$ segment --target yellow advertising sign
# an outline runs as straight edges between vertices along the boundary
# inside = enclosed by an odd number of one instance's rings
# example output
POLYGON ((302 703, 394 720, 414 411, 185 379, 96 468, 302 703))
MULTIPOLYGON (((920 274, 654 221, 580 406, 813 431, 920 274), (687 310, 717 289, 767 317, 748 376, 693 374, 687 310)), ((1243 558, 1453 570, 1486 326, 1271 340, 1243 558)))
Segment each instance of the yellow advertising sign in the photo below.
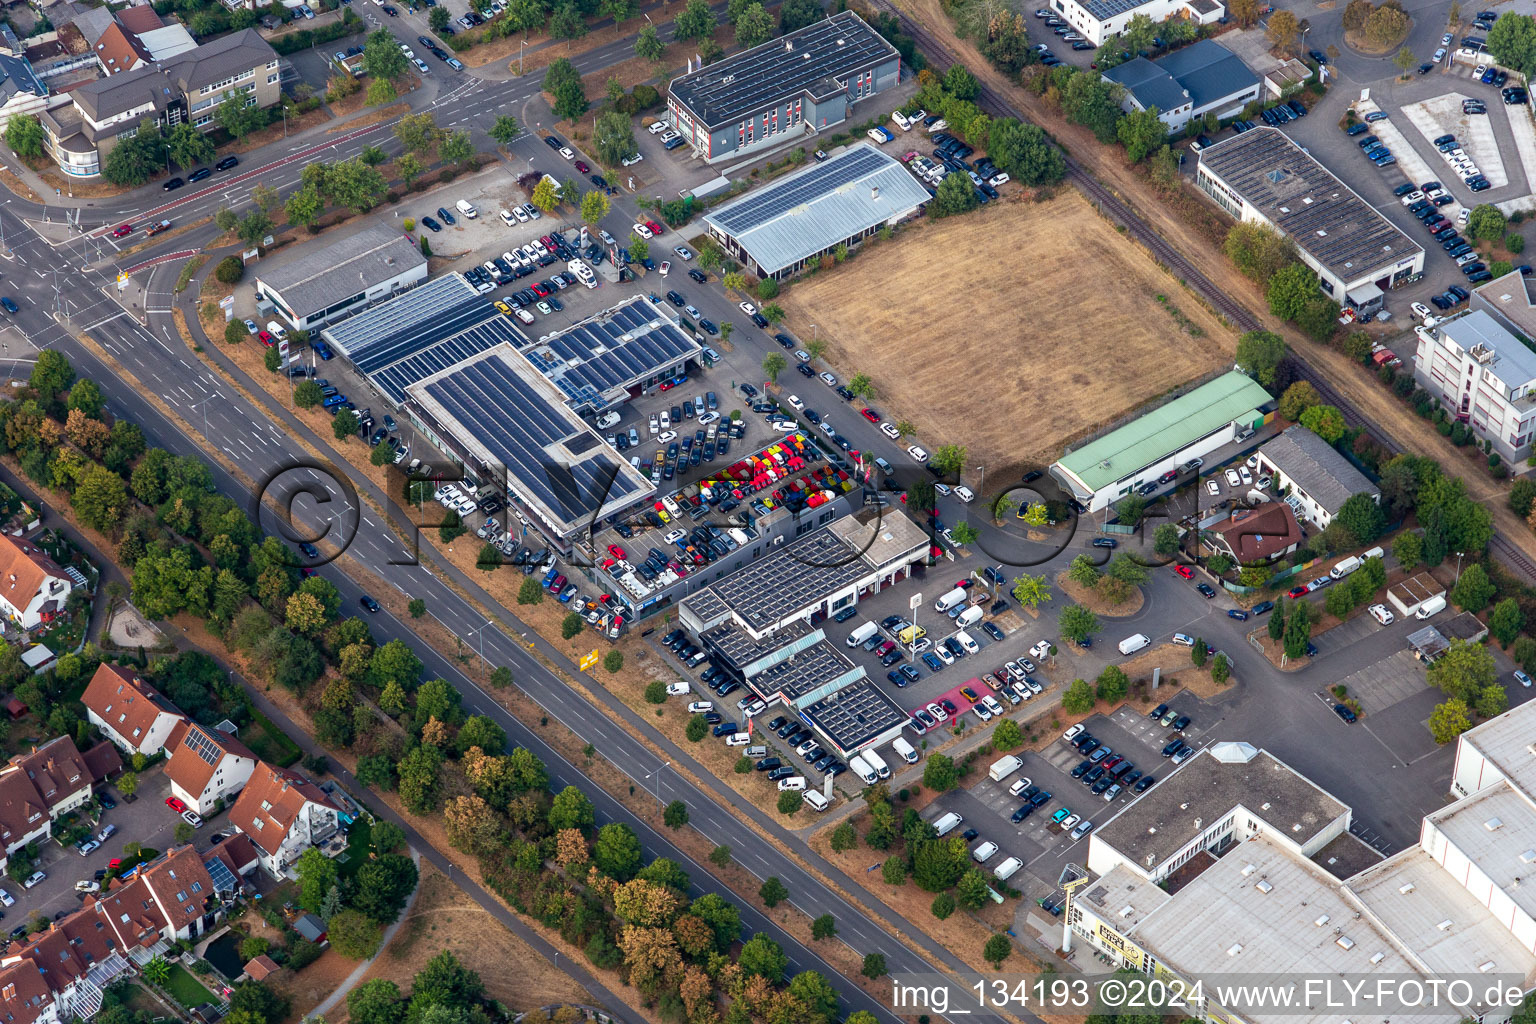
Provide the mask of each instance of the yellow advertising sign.
POLYGON ((599 651, 595 649, 582 658, 579 664, 579 668, 584 671, 597 664, 599 657, 599 651))
POLYGON ((1096 927, 1098 941, 1102 947, 1121 956, 1129 968, 1138 972, 1144 971, 1145 952, 1133 942, 1100 921, 1096 927))

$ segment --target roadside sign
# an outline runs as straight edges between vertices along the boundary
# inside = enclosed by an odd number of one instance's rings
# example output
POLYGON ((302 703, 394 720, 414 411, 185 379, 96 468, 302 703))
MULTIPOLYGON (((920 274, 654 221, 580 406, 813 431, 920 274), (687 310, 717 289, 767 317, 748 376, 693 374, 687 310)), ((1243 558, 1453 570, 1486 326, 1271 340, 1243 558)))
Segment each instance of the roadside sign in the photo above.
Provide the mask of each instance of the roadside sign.
POLYGON ((921 593, 914 593, 909 599, 909 610, 915 610, 921 606, 923 598, 921 593))
POLYGON ((599 659, 599 650, 593 649, 590 653, 582 658, 579 664, 580 670, 584 671, 595 665, 599 659))
POLYGON ((242 251, 242 262, 248 262, 257 258, 259 254, 259 250, 253 248, 242 251))

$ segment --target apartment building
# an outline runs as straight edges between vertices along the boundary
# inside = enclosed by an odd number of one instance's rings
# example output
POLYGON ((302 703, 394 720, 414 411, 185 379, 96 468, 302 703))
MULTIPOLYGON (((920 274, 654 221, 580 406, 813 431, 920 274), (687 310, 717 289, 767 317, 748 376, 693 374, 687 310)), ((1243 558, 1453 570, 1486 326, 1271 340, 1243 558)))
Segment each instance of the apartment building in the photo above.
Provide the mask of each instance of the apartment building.
POLYGON ((1483 309, 1474 309, 1431 328, 1417 327, 1417 348, 1414 359, 1414 377, 1429 394, 1438 399, 1456 419, 1467 424, 1479 440, 1491 441, 1494 451, 1511 464, 1522 462, 1530 455, 1536 431, 1536 353, 1483 309))
POLYGON ((64 172, 76 177, 97 177, 108 154, 119 140, 135 135, 144 120, 167 126, 189 122, 205 130, 213 125, 216 108, 227 99, 241 97, 247 107, 271 107, 281 99, 279 57, 254 29, 247 29, 180 52, 161 62, 140 61, 130 68, 71 90, 69 103, 39 115, 47 137, 47 150, 64 172))

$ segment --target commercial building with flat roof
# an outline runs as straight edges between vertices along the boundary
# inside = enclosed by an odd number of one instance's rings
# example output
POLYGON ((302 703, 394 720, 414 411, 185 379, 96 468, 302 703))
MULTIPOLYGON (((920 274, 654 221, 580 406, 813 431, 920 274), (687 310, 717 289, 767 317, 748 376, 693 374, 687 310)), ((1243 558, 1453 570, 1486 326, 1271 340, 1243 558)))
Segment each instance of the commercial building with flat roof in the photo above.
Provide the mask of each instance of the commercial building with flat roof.
POLYGON ((1226 7, 1218 0, 1052 0, 1050 7, 1096 46, 1102 45, 1111 35, 1123 32, 1133 17, 1143 14, 1157 24, 1173 17, 1185 18, 1199 25, 1216 23, 1226 14, 1226 7))
POLYGON ((505 493, 521 508, 531 513, 551 540, 568 549, 570 539, 649 498, 655 492, 651 481, 610 448, 596 430, 573 412, 561 391, 506 341, 406 387, 409 414, 435 444, 457 457, 479 481, 505 493))
POLYGON ((674 79, 669 86, 668 103, 671 123, 698 155, 711 162, 740 156, 781 143, 791 136, 808 137, 847 120, 856 102, 896 86, 901 76, 900 53, 852 11, 844 10, 797 30, 674 79))
POLYGON ((261 264, 256 280, 257 301, 271 304, 294 328, 311 331, 337 318, 427 280, 428 260, 405 234, 387 225, 376 225, 315 248, 298 246, 291 257, 279 256, 261 264))
POLYGON ((1390 586, 1387 592, 1388 600, 1399 615, 1406 618, 1415 614, 1425 602, 1445 594, 1446 590, 1430 572, 1422 572, 1390 586))
POLYGON ((1385 292, 1398 282, 1424 271, 1424 250, 1278 128, 1260 127, 1201 150, 1196 184, 1222 208, 1241 221, 1266 225, 1293 240, 1304 263, 1319 274, 1322 290, 1343 306, 1364 311, 1379 307, 1385 292))
POLYGON ((1065 455, 1050 467, 1050 473, 1091 512, 1104 508, 1145 483, 1155 482, 1160 475, 1258 428, 1271 417, 1276 404, 1261 385, 1240 372, 1232 371, 1181 395, 1065 455))
POLYGON ((1414 358, 1414 378, 1458 420, 1467 424, 1478 439, 1491 442, 1495 451, 1510 464, 1523 463, 1532 453, 1536 434, 1536 351, 1486 310, 1476 308, 1431 327, 1416 327, 1417 346, 1414 358))
POLYGON ((1454 796, 1463 797, 1505 782, 1536 799, 1536 703, 1528 702, 1519 705, 1462 733, 1458 740, 1450 790, 1454 796))
POLYGON ((679 623, 698 638, 730 620, 757 641, 786 628, 816 623, 859 600, 909 576, 912 566, 926 557, 930 540, 920 527, 902 513, 888 509, 868 508, 778 544, 744 567, 683 600, 679 606, 679 623))
POLYGON ((899 162, 866 142, 859 142, 819 163, 814 163, 712 211, 703 219, 709 233, 759 277, 785 278, 840 246, 852 248, 882 228, 912 216, 930 198, 927 191, 899 162))
POLYGON ((1267 752, 1242 742, 1221 742, 1202 751, 1095 831, 1089 841, 1088 868, 1102 876, 1122 864, 1151 882, 1163 881, 1196 856, 1208 853, 1220 856, 1227 848, 1262 833, 1307 858, 1349 828, 1351 809, 1267 752))
POLYGON ((898 736, 911 716, 873 680, 866 677, 805 705, 800 710, 800 717, 827 739, 828 748, 842 758, 848 758, 857 753, 888 742, 898 736))
POLYGON ((1379 503, 1379 488, 1335 448, 1310 429, 1295 424, 1259 448, 1259 475, 1272 474, 1278 491, 1295 497, 1301 502, 1303 514, 1321 529, 1327 528, 1347 500, 1355 494, 1366 494, 1379 503))
POLYGON ((1175 50, 1154 61, 1140 56, 1102 72, 1102 78, 1125 88, 1124 106, 1129 110, 1158 109, 1159 116, 1171 132, 1181 131, 1189 121, 1214 113, 1220 118, 1235 116, 1249 103, 1258 99, 1261 87, 1259 79, 1236 54, 1212 40, 1202 40, 1175 50))

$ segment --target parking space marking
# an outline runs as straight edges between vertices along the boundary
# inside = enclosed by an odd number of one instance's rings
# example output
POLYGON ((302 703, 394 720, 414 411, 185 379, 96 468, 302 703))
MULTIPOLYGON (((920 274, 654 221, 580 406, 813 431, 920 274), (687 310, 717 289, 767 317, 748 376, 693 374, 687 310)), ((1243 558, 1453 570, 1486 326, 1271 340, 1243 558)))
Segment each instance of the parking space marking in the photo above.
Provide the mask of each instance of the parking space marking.
MULTIPOLYGON (((1416 184, 1439 177, 1423 159, 1402 131, 1389 119, 1370 125, 1371 133, 1376 134, 1397 159, 1398 166, 1407 177, 1416 184)), ((1414 110, 1404 107, 1404 112, 1420 131, 1425 131, 1414 118, 1414 110)), ((1368 113, 1378 109, 1374 103, 1369 105, 1373 110, 1366 110, 1366 105, 1362 105, 1360 109, 1368 113)), ((1426 135, 1426 141, 1444 133, 1439 131, 1433 135, 1426 135)))
MULTIPOLYGON (((1473 97, 1460 92, 1451 92, 1403 107, 1403 112, 1429 143, 1443 134, 1454 134, 1472 161, 1494 188, 1506 185, 1508 180, 1491 126, 1485 115, 1465 115, 1460 112, 1460 103, 1473 97)), ((1441 154, 1446 167, 1455 177, 1456 182, 1464 187, 1463 177, 1450 162, 1449 154, 1441 154)))
MULTIPOLYGON (((1527 105, 1510 106, 1505 104, 1504 110, 1515 142, 1517 153, 1523 169, 1528 191, 1536 179, 1536 127, 1532 123, 1527 105)), ((1525 195, 1497 204, 1499 209, 1507 215, 1519 210, 1529 210, 1532 197, 1525 195)))

